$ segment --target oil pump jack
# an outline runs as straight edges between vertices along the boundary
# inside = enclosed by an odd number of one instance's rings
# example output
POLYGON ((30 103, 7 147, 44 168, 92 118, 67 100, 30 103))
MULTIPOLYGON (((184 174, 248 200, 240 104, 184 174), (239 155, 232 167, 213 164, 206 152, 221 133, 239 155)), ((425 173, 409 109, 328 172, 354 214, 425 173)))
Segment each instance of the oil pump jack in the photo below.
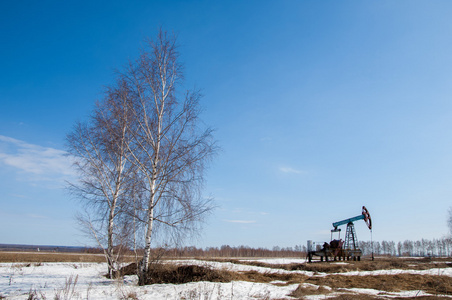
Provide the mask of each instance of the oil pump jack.
POLYGON ((322 262, 324 257, 327 262, 331 256, 334 260, 338 259, 349 260, 351 259, 359 261, 362 254, 362 252, 359 248, 356 232, 354 226, 354 222, 360 220, 364 220, 370 231, 372 228, 372 223, 370 215, 366 207, 362 206, 362 214, 357 216, 333 223, 333 228, 331 231, 331 243, 324 243, 322 249, 313 249, 312 241, 308 241, 308 259, 311 263, 313 255, 320 256, 322 262), (345 237, 344 241, 340 239, 340 234, 341 230, 337 227, 347 224, 345 237), (339 232, 339 239, 333 239, 333 233, 339 232))

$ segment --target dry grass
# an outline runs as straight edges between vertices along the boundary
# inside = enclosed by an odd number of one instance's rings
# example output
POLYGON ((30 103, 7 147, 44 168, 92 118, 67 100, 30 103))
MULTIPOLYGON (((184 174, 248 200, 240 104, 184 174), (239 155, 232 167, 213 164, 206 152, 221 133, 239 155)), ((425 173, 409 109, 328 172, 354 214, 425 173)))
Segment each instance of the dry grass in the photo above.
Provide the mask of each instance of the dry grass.
POLYGON ((310 277, 295 290, 290 296, 302 299, 308 295, 326 295, 333 292, 341 294, 334 297, 329 297, 328 299, 352 300, 357 299, 407 299, 407 298, 388 296, 385 292, 418 291, 422 291, 431 294, 430 296, 416 296, 416 299, 451 299, 448 296, 452 295, 452 279, 446 276, 416 275, 402 274, 404 275, 355 276, 331 275, 324 277, 310 277), (382 291, 376 296, 365 294, 358 294, 343 290, 353 288, 373 289, 382 291))
MULTIPOLYGON (((325 295, 333 293, 339 293, 340 295, 328 299, 380 299, 385 298, 385 292, 418 291, 423 291, 433 295, 429 296, 415 297, 418 299, 446 299, 445 295, 452 296, 452 278, 447 276, 435 275, 418 275, 414 274, 352 276, 340 275, 340 273, 355 271, 365 271, 399 269, 404 270, 425 270, 435 268, 448 268, 452 267, 450 259, 440 258, 423 258, 419 259, 413 258, 394 258, 386 257, 376 259, 375 261, 367 260, 359 262, 351 261, 347 261, 340 264, 321 262, 306 264, 298 264, 276 265, 253 261, 221 260, 230 262, 277 269, 289 270, 300 270, 311 271, 315 273, 326 273, 331 275, 299 278, 301 284, 290 296, 302 299, 308 295, 325 295), (377 296, 362 294, 356 294, 342 289, 352 289, 353 288, 373 289, 383 291, 377 296)), ((284 275, 272 274, 273 280, 290 280, 284 275)), ((391 295, 392 300, 398 298, 391 295)), ((292 278, 292 284, 296 279, 292 278)))
MULTIPOLYGON (((309 277, 299 274, 287 274, 263 273, 255 271, 239 272, 224 270, 218 270, 207 266, 187 265, 179 265, 167 263, 160 263, 152 266, 148 276, 147 284, 164 283, 182 284, 182 283, 203 281, 220 282, 243 281, 266 283, 278 280, 287 282, 287 284, 298 283, 306 280, 309 277)), ((133 263, 120 269, 120 276, 136 274, 137 268, 135 263, 133 263)))
MULTIPOLYGON (((378 295, 376 296, 364 294, 360 294, 344 293, 346 294, 341 294, 337 296, 327 298, 330 300, 366 300, 381 299, 402 300, 406 300, 411 298, 403 297, 395 297, 391 296, 390 298, 386 298, 382 295, 378 295)), ((443 299, 451 299, 447 297, 429 296, 416 296, 415 299, 418 300, 424 300, 443 299)))
MULTIPOLYGON (((360 294, 344 293, 346 294, 341 294, 337 296, 329 297, 327 298, 330 300, 366 300, 381 299, 402 300, 406 300, 411 298, 403 297, 396 297, 392 296, 388 298, 385 298, 384 295, 378 295, 376 296, 364 294, 360 294)), ((418 300, 424 300, 445 299, 450 299, 449 297, 432 295, 433 296, 416 296, 415 299, 418 300)), ((298 299, 303 299, 303 297, 302 297, 298 299)))
POLYGON ((304 282, 322 286, 327 286, 336 290, 343 288, 363 288, 379 290, 389 292, 412 291, 419 291, 421 290, 434 295, 452 295, 452 278, 447 276, 433 275, 398 274, 400 275, 378 275, 358 276, 330 275, 323 277, 310 277, 304 282))
POLYGON ((250 260, 250 261, 233 259, 213 259, 210 261, 229 262, 236 264, 250 265, 275 269, 281 269, 291 271, 297 270, 317 272, 320 273, 341 273, 353 271, 364 271, 387 270, 395 269, 410 270, 424 270, 434 268, 447 268, 452 267, 452 264, 448 258, 404 258, 382 257, 373 261, 369 259, 364 259, 361 261, 348 261, 326 262, 319 262, 296 264, 272 264, 250 260))
MULTIPOLYGON (((156 263, 151 265, 151 267, 144 284, 163 284, 167 283, 174 284, 181 284, 191 282, 205 281, 218 282, 229 282, 233 280, 233 272, 217 270, 207 267, 191 265, 180 265, 161 263, 156 263)), ((124 267, 119 271, 121 276, 137 274, 137 265, 134 263, 124 267)))

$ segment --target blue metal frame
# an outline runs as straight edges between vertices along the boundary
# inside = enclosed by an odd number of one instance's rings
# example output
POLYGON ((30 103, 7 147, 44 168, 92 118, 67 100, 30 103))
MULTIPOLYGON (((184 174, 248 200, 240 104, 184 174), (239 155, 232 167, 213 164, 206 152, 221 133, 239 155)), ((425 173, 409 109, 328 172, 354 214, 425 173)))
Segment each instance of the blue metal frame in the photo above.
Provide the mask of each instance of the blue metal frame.
POLYGON ((352 218, 347 219, 337 222, 336 222, 332 224, 335 229, 339 226, 350 223, 353 223, 355 221, 361 220, 365 218, 365 217, 363 214, 352 218))

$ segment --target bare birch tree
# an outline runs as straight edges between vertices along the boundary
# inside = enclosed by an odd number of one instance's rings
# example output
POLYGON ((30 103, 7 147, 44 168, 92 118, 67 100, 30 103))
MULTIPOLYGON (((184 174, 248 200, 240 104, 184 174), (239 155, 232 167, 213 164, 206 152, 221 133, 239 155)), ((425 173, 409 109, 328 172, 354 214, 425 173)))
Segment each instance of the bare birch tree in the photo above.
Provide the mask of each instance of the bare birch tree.
POLYGON ((128 123, 131 119, 129 114, 126 82, 119 80, 116 85, 111 87, 106 90, 104 99, 98 103, 89 122, 77 123, 71 133, 67 135, 67 151, 75 159, 73 164, 79 175, 79 182, 70 184, 70 188, 73 193, 85 202, 85 213, 79 216, 79 220, 85 229, 97 242, 103 248, 108 265, 108 272, 111 278, 117 270, 117 264, 120 253, 119 251, 128 237, 128 219, 125 212, 128 207, 126 201, 134 190, 135 180, 133 166, 128 159, 129 151, 128 123))
POLYGON ((142 191, 145 201, 141 206, 143 214, 139 217, 145 227, 144 252, 139 271, 139 284, 146 284, 151 255, 151 245, 157 226, 169 228, 175 233, 185 232, 193 228, 206 212, 210 210, 209 202, 201 197, 204 167, 216 150, 211 128, 201 128, 199 101, 201 96, 198 91, 187 91, 179 95, 183 76, 183 69, 180 63, 175 39, 161 30, 154 41, 149 41, 136 62, 130 65, 124 77, 130 90, 128 94, 131 98, 134 120, 130 125, 131 143, 129 142, 130 160, 140 174, 142 191))
POLYGON ((119 235, 120 232, 132 232, 135 241, 136 232, 143 232, 144 253, 139 265, 139 284, 147 284, 151 258, 152 242, 156 240, 156 232, 164 232, 177 240, 183 234, 196 231, 198 223, 211 208, 209 200, 202 197, 201 193, 204 169, 216 150, 211 129, 203 126, 199 118, 200 112, 199 101, 202 95, 197 91, 181 92, 183 69, 180 63, 175 38, 160 30, 156 40, 147 42, 138 60, 129 63, 128 68, 119 75, 116 85, 108 89, 102 102, 97 106, 93 117, 88 124, 79 123, 68 137, 68 152, 76 158, 74 165, 80 174, 80 183, 72 185, 72 190, 86 202, 89 212, 94 212, 94 219, 85 220, 86 225, 101 245, 106 241, 107 246, 105 252, 111 276, 116 270, 114 251, 115 239, 120 236, 124 238, 127 234, 119 235), (121 223, 122 229, 116 228, 121 223))

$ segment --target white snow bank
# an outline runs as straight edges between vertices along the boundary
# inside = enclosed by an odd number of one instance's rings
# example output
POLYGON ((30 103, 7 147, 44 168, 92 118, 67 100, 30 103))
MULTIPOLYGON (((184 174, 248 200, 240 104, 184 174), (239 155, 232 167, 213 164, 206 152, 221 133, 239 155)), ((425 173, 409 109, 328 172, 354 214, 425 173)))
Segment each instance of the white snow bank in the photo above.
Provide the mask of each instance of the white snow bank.
POLYGON ((306 259, 294 258, 270 258, 268 259, 255 259, 257 260, 251 259, 247 259, 241 260, 239 261, 248 262, 259 262, 269 264, 276 264, 274 265, 282 264, 280 265, 287 264, 302 264, 306 263, 306 259))
POLYGON ((198 260, 179 260, 174 262, 181 265, 195 265, 209 267, 216 269, 220 269, 224 270, 240 272, 254 271, 262 273, 279 274, 301 274, 309 276, 313 276, 314 272, 310 271, 296 270, 291 271, 266 267, 252 266, 250 265, 236 264, 229 262, 204 261, 198 260))
POLYGON ((200 282, 177 285, 162 284, 145 287, 147 291, 138 295, 138 299, 181 299, 185 298, 190 299, 263 299, 277 299, 286 298, 292 291, 296 289, 298 285, 294 284, 286 286, 276 286, 271 284, 236 281, 235 282, 225 283, 200 282))
POLYGON ((103 276, 107 269, 106 263, 95 264, 91 263, 44 263, 40 265, 34 263, 29 266, 25 264, 0 264, 0 295, 9 299, 27 299, 30 291, 35 293, 38 298, 54 299, 59 294, 60 298, 71 299, 89 299, 93 300, 108 299, 124 299, 130 296, 140 299, 179 299, 183 298, 196 299, 254 299, 259 298, 280 299, 286 297, 299 285, 295 284, 284 286, 280 286, 272 284, 247 282, 214 283, 210 282, 201 282, 182 284, 158 284, 141 287, 137 286, 137 276, 126 276, 124 280, 118 281, 108 279, 103 276))

